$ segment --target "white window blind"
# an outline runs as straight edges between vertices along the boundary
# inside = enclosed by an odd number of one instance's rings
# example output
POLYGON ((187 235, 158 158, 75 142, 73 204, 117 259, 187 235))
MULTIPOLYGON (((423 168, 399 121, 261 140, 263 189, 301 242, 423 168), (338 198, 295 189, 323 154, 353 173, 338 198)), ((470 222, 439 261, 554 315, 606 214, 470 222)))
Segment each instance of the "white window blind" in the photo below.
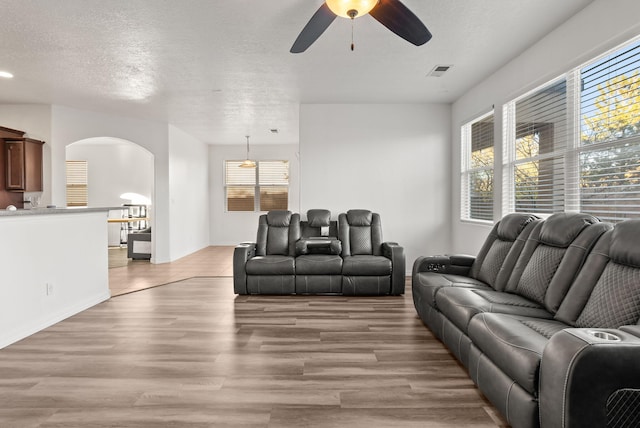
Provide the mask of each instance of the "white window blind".
POLYGON ((66 161, 66 203, 68 207, 83 206, 88 206, 88 168, 87 161, 66 161))
POLYGON ((482 220, 493 221, 494 162, 494 114, 492 112, 462 126, 461 204, 461 219, 482 220))
POLYGON ((565 176, 566 158, 569 145, 569 138, 567 118, 567 83, 564 77, 507 104, 504 110, 505 145, 503 159, 503 214, 510 212, 527 212, 545 214, 565 210, 565 176))
POLYGON ((579 166, 581 211, 589 213, 607 221, 616 222, 628 218, 640 216, 640 44, 636 41, 580 69, 581 86, 580 107, 580 141, 579 166))
POLYGON ((278 209, 288 209, 289 163, 283 159, 274 161, 258 161, 256 168, 240 168, 241 161, 225 161, 225 182, 227 211, 266 211, 278 209))
POLYGON ((227 207, 227 211, 255 211, 256 174, 256 168, 242 168, 239 166, 243 161, 225 161, 225 168, 226 199, 227 207))
POLYGON ((288 208, 288 196, 289 168, 288 161, 259 161, 258 164, 260 211, 265 211, 288 208))

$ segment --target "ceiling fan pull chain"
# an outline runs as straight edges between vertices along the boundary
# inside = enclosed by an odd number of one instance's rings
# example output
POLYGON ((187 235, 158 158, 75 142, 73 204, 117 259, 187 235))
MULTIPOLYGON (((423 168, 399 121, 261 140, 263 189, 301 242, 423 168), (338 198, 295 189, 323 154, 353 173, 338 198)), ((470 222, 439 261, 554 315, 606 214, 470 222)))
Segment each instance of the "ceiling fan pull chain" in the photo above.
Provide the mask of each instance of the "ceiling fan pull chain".
POLYGON ((354 51, 354 18, 351 18, 352 27, 351 36, 352 39, 351 44, 351 51, 354 51))

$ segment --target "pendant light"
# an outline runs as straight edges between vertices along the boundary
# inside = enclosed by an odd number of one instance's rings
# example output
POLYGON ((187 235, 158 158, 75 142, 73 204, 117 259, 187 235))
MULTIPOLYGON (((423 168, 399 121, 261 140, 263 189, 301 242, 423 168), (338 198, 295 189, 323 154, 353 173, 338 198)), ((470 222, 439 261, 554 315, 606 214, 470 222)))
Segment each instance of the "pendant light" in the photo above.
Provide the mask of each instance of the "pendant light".
POLYGON ((255 161, 250 160, 249 157, 249 136, 246 136, 247 144, 247 149, 246 160, 242 162, 239 166, 239 167, 244 168, 253 168, 257 167, 255 161))

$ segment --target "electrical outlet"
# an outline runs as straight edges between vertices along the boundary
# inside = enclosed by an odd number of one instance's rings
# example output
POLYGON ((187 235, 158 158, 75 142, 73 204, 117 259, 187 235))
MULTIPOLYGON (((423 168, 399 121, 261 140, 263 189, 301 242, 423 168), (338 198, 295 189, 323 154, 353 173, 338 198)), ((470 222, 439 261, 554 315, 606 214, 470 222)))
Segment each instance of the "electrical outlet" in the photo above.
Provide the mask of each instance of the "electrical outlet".
POLYGON ((46 283, 46 295, 48 296, 53 294, 54 290, 53 284, 51 283, 46 283))

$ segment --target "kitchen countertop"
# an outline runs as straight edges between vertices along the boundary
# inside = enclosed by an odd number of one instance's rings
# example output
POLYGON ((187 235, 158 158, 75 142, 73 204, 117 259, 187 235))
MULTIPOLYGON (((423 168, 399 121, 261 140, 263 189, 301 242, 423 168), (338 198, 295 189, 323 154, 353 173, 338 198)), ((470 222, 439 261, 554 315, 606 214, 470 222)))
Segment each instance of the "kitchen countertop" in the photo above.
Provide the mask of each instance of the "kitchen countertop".
POLYGON ((124 208, 120 206, 121 207, 67 207, 45 208, 20 209, 13 211, 2 209, 0 209, 0 217, 24 216, 33 215, 71 214, 82 213, 107 212, 113 210, 121 210, 124 208))

